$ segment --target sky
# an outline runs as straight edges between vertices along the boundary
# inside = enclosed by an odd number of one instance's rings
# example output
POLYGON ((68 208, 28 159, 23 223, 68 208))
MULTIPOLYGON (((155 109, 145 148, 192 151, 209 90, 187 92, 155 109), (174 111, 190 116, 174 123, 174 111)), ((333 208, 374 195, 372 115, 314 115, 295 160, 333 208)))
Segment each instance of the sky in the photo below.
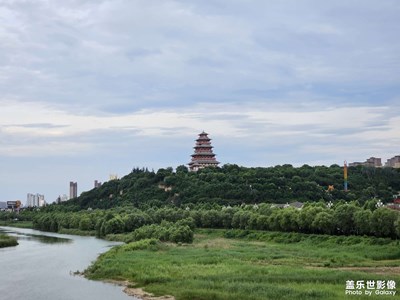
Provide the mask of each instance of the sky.
POLYGON ((69 0, 61 1, 39 0, 0 0, 0 202, 19 199, 25 204, 27 193, 41 193, 50 204, 60 195, 69 193, 69 181, 78 182, 78 193, 92 189, 94 180, 107 181, 110 174, 127 175, 135 166, 155 169, 178 166, 189 163, 197 135, 204 130, 209 133, 217 160, 224 164, 265 167, 286 164, 330 165, 365 160, 372 156, 381 157, 383 162, 400 153, 400 0, 343 0, 331 1, 309 0, 184 0, 69 0))

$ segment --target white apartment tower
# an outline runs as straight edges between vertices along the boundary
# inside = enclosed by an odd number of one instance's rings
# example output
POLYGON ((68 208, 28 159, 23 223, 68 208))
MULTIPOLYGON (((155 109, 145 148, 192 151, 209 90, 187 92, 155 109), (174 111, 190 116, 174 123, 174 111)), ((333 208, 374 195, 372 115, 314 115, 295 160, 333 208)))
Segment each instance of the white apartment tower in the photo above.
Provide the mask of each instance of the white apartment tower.
POLYGON ((46 204, 44 195, 40 194, 37 193, 37 194, 28 193, 27 195, 27 199, 26 206, 29 207, 41 207, 45 205, 46 204))

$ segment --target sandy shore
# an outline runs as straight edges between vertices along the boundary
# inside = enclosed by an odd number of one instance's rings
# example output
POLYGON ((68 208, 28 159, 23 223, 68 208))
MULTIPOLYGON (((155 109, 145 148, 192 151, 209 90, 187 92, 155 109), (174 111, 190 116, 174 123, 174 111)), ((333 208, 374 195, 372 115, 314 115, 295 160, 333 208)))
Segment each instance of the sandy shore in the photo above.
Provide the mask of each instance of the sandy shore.
POLYGON ((106 280, 106 282, 112 283, 124 287, 123 291, 130 296, 133 296, 140 299, 145 300, 174 300, 176 299, 172 296, 168 295, 162 296, 154 296, 153 294, 145 292, 142 288, 133 288, 128 286, 134 284, 127 281, 106 280))

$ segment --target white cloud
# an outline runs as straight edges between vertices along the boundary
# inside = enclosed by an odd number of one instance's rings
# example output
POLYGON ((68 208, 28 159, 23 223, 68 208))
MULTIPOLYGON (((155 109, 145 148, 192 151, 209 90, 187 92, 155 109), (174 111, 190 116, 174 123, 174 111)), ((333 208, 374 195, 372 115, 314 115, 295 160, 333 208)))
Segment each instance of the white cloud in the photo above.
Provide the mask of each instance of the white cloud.
POLYGON ((393 108, 385 107, 315 107, 311 110, 298 110, 288 107, 284 110, 257 103, 248 103, 244 105, 229 105, 222 103, 216 104, 206 103, 185 108, 143 110, 120 116, 111 114, 95 115, 74 115, 67 111, 57 110, 44 104, 9 102, 2 105, 4 109, 0 112, 1 126, 1 133, 5 142, 2 149, 2 155, 33 155, 50 153, 60 155, 73 152, 94 150, 99 145, 108 144, 108 135, 141 136, 150 139, 168 136, 181 139, 193 137, 199 130, 211 131, 212 135, 224 138, 234 137, 243 139, 250 144, 255 144, 264 139, 266 144, 274 143, 278 145, 290 145, 294 148, 305 144, 309 148, 320 149, 318 144, 328 144, 337 147, 352 145, 381 144, 382 148, 391 142, 395 143, 398 138, 399 118, 387 116, 393 113, 393 108), (52 147, 43 147, 49 143, 52 147), (26 146, 20 143, 26 141, 26 146), (42 145, 42 150, 36 151, 42 145), (13 143, 7 144, 8 139, 13 143), (32 147, 32 140, 36 141, 32 147), (85 137, 83 142, 80 136, 85 137))
MULTIPOLYGON (((92 109, 102 109, 108 103, 131 105, 139 109, 146 109, 148 104, 166 106, 171 100, 180 105, 199 101, 194 93, 206 90, 201 101, 218 101, 221 96, 234 95, 236 90, 259 90, 265 88, 290 92, 329 83, 330 88, 338 89, 344 86, 349 90, 398 84, 398 53, 400 49, 392 13, 399 6, 392 2, 377 6, 371 1, 361 7, 343 1, 321 5, 316 1, 303 1, 293 6, 273 1, 267 4, 257 0, 250 5, 238 2, 227 5, 218 1, 208 4, 172 1, 71 1, 60 3, 30 1, 5 3, 0 9, 0 17, 8 27, 0 33, 2 40, 0 55, 5 60, 0 69, 0 85, 5 95, 17 97, 22 101, 40 100, 55 104, 84 104, 92 109), (375 8, 388 17, 375 17, 375 8), (347 12, 340 16, 339 11, 347 12)), ((324 89, 313 91, 316 95, 325 93, 324 89)))

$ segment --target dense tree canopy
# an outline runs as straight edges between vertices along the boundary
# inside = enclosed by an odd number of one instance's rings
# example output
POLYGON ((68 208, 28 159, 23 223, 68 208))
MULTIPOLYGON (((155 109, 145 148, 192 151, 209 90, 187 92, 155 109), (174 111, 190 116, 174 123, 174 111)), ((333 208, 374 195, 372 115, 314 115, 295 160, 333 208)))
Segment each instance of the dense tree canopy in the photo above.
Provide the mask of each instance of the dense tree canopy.
POLYGON ((297 168, 290 165, 286 165, 264 168, 250 168, 227 164, 219 168, 208 168, 202 169, 197 172, 189 172, 185 166, 178 166, 175 173, 172 168, 160 169, 156 172, 145 169, 135 169, 129 174, 121 179, 108 181, 98 188, 85 192, 80 197, 62 204, 73 210, 92 208, 108 208, 127 205, 133 205, 137 207, 150 206, 161 206, 169 203, 177 206, 202 203, 216 203, 222 205, 239 205, 243 203, 284 203, 296 201, 304 202, 333 201, 343 200, 348 201, 356 200, 362 204, 376 197, 385 202, 391 201, 392 195, 400 192, 400 170, 390 168, 350 167, 348 171, 349 177, 348 181, 349 187, 349 192, 343 192, 343 168, 337 165, 312 167, 307 165, 297 168), (334 186, 333 190, 328 191, 328 186, 334 186))
POLYGON ((50 205, 39 210, 29 208, 18 215, 14 213, 0 213, 0 220, 12 220, 17 217, 21 220, 33 220, 34 228, 47 231, 76 230, 95 233, 99 237, 129 232, 129 239, 134 240, 150 238, 176 242, 192 242, 194 227, 254 230, 260 230, 345 235, 366 235, 396 238, 400 238, 400 212, 377 205, 378 198, 387 203, 400 189, 400 170, 388 168, 349 167, 349 192, 344 192, 342 188, 343 169, 336 165, 329 167, 313 167, 305 165, 299 168, 288 165, 265 168, 247 168, 234 165, 225 165, 220 168, 210 168, 202 169, 197 172, 189 172, 185 166, 179 166, 174 173, 172 168, 161 169, 156 172, 145 169, 135 169, 128 175, 118 180, 112 180, 99 187, 84 193, 78 198, 56 205, 50 205), (284 208, 273 204, 286 203, 295 201, 307 202, 302 209, 284 208), (334 186, 333 190, 327 187, 334 186))
MULTIPOLYGON (((76 212, 45 212, 41 211, 30 215, 33 220, 33 226, 37 229, 56 232, 63 229, 78 229, 82 231, 91 231, 100 237, 112 234, 127 233, 132 233, 132 240, 147 238, 156 238, 167 241, 188 241, 192 239, 192 230, 196 227, 253 230, 265 230, 308 233, 343 235, 367 235, 381 237, 400 238, 400 212, 384 207, 371 209, 360 206, 357 202, 338 202, 331 207, 321 202, 309 202, 301 209, 296 209, 292 207, 282 208, 265 203, 259 205, 223 206, 216 205, 212 208, 205 207, 200 205, 185 209, 171 206, 142 209, 127 207, 104 210, 83 210, 76 212)), ((22 216, 29 212, 23 212, 22 216)))

